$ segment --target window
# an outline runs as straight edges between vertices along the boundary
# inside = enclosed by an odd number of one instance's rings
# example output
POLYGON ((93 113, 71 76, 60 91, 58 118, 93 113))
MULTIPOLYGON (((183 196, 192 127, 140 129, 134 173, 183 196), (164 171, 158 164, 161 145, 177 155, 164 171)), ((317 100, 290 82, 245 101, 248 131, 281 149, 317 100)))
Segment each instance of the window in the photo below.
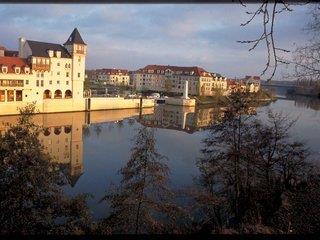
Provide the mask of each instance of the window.
POLYGON ((39 80, 36 80, 36 85, 38 88, 39 84, 39 80))
POLYGON ((57 84, 60 84, 60 81, 58 79, 57 84))
POLYGON ((62 94, 61 90, 56 90, 54 96, 54 98, 59 99, 63 98, 62 97, 62 94))
POLYGON ((78 60, 79 64, 81 62, 81 58, 79 56, 78 60))
POLYGON ((44 85, 44 81, 42 79, 41 81, 41 87, 45 86, 44 85))
POLYGON ((69 85, 69 81, 66 81, 66 85, 69 85))
POLYGON ((69 72, 66 72, 66 77, 69 77, 69 72))
POLYGON ((20 67, 16 67, 15 69, 15 73, 18 74, 20 73, 20 67))
POLYGON ((40 77, 39 73, 38 72, 36 76, 39 77, 40 77))
POLYGON ((29 83, 29 80, 26 80, 26 85, 30 84, 29 83))
POLYGON ((80 73, 78 73, 78 77, 80 77, 80 73))
POLYGON ((57 75, 60 75, 60 72, 58 70, 57 75))
POLYGON ((59 63, 58 61, 57 66, 60 66, 60 62, 59 63))
POLYGON ((43 95, 43 99, 50 99, 51 97, 51 91, 49 90, 45 90, 43 95))
POLYGON ((54 129, 54 133, 55 135, 59 135, 60 134, 62 130, 61 131, 61 127, 55 127, 54 129))
POLYGON ((52 85, 52 80, 51 81, 50 79, 49 84, 52 85))
POLYGON ((7 93, 7 101, 9 102, 14 101, 14 91, 12 90, 8 90, 7 93))
POLYGON ((22 101, 22 90, 17 90, 16 93, 16 101, 22 101))
POLYGON ((44 73, 41 73, 41 77, 43 78, 44 77, 44 73))
POLYGON ((7 73, 7 69, 8 70, 6 66, 3 66, 2 69, 2 73, 7 73))
POLYGON ((66 90, 65 94, 65 98, 72 98, 72 92, 70 90, 66 90))
POLYGON ((0 102, 4 102, 5 100, 5 90, 0 90, 0 102))

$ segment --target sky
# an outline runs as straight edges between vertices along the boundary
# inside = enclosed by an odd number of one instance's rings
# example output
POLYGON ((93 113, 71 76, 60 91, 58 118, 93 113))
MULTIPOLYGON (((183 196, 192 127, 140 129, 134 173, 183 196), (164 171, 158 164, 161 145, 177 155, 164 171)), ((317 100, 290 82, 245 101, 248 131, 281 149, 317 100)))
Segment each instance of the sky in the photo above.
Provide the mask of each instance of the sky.
MULTIPOLYGON (((261 18, 246 27, 241 27, 240 24, 247 21, 249 17, 245 12, 257 8, 257 4, 251 4, 246 7, 236 4, 82 4, 0 4, 0 44, 11 50, 18 50, 18 37, 24 37, 31 40, 63 44, 76 26, 88 47, 86 69, 109 68, 122 68, 132 70, 136 70, 150 64, 156 64, 186 66, 199 66, 211 72, 220 73, 229 77, 242 77, 246 75, 259 75, 264 67, 267 56, 265 46, 261 45, 256 50, 249 52, 250 46, 236 42, 239 40, 251 40, 259 37, 262 30, 261 18)), ((293 6, 293 12, 283 14, 276 19, 275 38, 279 47, 294 50, 295 44, 300 45, 307 41, 307 36, 301 31, 308 21, 309 6, 293 6)), ((290 69, 283 67, 278 70, 277 78, 279 78, 290 69)))

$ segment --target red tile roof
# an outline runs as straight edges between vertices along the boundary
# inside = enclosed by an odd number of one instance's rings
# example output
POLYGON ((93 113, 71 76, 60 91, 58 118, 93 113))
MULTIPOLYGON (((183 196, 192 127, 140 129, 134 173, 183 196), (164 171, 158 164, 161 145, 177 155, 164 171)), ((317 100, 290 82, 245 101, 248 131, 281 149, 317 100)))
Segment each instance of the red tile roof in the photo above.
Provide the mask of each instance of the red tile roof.
POLYGON ((14 67, 21 67, 21 73, 23 73, 23 67, 31 67, 28 64, 27 60, 23 58, 15 57, 9 57, 5 56, 7 57, 0 57, 0 67, 5 66, 9 67, 8 68, 8 73, 15 73, 14 67))
MULTIPOLYGON (((200 67, 195 66, 189 67, 178 66, 162 65, 148 65, 143 68, 140 69, 136 72, 145 73, 143 72, 148 73, 148 70, 158 71, 156 70, 164 71, 168 69, 174 72, 182 72, 181 75, 185 75, 204 76, 211 76, 211 73, 210 73, 202 68, 200 67), (193 72, 193 74, 190 73, 193 72)), ((165 74, 160 72, 161 73, 153 72, 156 74, 165 74)))
POLYGON ((128 70, 124 69, 99 69, 97 70, 100 74, 103 73, 101 74, 112 75, 120 75, 118 74, 124 75, 128 75, 128 70))

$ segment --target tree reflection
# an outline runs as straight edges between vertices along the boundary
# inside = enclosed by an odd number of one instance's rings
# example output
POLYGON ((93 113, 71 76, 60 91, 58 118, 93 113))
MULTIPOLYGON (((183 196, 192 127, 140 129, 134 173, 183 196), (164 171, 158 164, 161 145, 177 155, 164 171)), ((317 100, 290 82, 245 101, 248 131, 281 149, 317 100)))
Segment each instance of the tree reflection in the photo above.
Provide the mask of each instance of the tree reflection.
POLYGON ((44 152, 38 138, 41 128, 32 123, 31 119, 35 109, 35 105, 29 105, 21 110, 21 115, 16 126, 11 127, 0 139, 0 208, 1 234, 15 233, 24 234, 76 234, 89 232, 91 224, 85 201, 85 195, 70 199, 63 194, 61 187, 65 183, 65 179, 59 169, 58 165, 52 162, 50 156, 44 152))
POLYGON ((103 199, 108 200, 113 210, 110 216, 104 222, 104 226, 110 226, 113 233, 155 233, 172 232, 176 228, 175 217, 177 213, 177 209, 173 203, 173 195, 168 186, 168 177, 169 169, 165 162, 167 158, 157 152, 154 130, 143 126, 138 132, 134 139, 134 145, 132 149, 130 158, 126 166, 120 169, 120 173, 122 177, 121 184, 103 199))
POLYGON ((90 130, 90 126, 88 125, 83 125, 82 129, 84 137, 85 136, 86 137, 90 137, 91 133, 90 130))
POLYGON ((97 136, 99 137, 102 131, 102 126, 99 124, 98 124, 94 126, 94 129, 97 136))

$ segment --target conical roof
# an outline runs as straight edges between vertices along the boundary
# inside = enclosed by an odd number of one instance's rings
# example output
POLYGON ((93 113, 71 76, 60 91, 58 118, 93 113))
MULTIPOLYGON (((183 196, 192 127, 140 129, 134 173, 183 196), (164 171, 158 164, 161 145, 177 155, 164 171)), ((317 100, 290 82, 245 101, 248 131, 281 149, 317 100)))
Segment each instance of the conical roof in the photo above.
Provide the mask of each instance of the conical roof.
POLYGON ((71 44, 82 44, 86 45, 83 40, 77 28, 75 28, 71 34, 68 39, 64 44, 64 45, 71 44))

